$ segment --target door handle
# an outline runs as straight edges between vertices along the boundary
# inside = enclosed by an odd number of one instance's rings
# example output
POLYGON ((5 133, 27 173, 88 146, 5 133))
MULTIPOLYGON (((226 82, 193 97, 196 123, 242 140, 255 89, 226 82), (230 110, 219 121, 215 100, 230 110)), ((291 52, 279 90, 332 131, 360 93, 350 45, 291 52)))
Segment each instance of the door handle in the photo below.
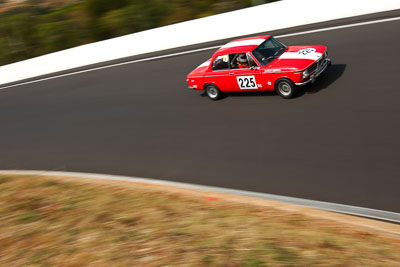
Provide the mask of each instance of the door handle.
POLYGON ((232 72, 230 72, 229 75, 234 75, 234 73, 232 72))

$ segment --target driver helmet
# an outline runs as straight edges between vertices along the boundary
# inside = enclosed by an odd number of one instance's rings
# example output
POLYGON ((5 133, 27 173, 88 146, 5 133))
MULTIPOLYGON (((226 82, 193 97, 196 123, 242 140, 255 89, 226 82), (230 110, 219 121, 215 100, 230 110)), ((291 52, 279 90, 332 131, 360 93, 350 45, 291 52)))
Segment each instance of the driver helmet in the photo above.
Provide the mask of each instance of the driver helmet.
POLYGON ((239 64, 243 64, 247 65, 248 63, 247 58, 245 54, 242 54, 237 57, 237 61, 239 64))

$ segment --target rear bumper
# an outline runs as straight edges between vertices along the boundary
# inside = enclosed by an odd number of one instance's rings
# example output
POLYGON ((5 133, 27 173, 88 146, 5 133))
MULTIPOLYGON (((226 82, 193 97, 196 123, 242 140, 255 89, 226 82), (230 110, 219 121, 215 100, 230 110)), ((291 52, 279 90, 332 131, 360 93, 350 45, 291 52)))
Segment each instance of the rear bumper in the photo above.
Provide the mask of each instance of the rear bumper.
POLYGON ((328 58, 326 58, 324 64, 313 74, 309 77, 309 79, 303 82, 299 83, 295 83, 295 85, 300 86, 305 85, 311 82, 311 83, 315 82, 315 79, 323 72, 324 72, 327 67, 331 64, 331 60, 328 58))

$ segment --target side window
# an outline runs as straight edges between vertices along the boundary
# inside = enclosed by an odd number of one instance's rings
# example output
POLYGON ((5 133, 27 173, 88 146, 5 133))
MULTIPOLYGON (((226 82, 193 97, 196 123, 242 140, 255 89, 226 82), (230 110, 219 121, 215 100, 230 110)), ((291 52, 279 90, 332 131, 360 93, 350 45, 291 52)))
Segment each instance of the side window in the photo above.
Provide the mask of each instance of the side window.
POLYGON ((251 55, 247 54, 248 60, 249 62, 249 66, 251 67, 255 67, 259 66, 257 64, 251 55))
POLYGON ((231 54, 230 57, 230 64, 232 69, 243 69, 250 68, 249 62, 247 57, 246 53, 240 53, 236 54, 231 54))
POLYGON ((212 70, 222 70, 229 69, 229 56, 227 55, 220 55, 222 56, 217 56, 214 61, 212 65, 212 70))

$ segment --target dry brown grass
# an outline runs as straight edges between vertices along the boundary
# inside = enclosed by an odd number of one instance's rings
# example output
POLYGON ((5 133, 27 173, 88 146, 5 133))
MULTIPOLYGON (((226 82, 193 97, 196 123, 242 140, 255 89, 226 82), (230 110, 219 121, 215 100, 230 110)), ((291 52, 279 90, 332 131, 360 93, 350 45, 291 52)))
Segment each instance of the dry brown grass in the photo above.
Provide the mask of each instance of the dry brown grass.
MULTIPOLYGON (((33 5, 28 1, 30 0, 2 0, 4 1, 0 1, 0 13, 8 11, 17 8, 25 7, 29 7, 33 5)), ((79 0, 43 0, 35 4, 36 6, 47 7, 59 8, 72 4, 79 2, 81 1, 79 0)))
POLYGON ((206 198, 194 195, 163 191, 155 189, 115 184, 70 181, 36 176, 4 176, 0 177, 0 266, 210 266, 336 266, 400 266, 400 240, 383 237, 367 231, 328 220, 318 219, 295 213, 256 205, 245 205, 214 198, 206 198))

